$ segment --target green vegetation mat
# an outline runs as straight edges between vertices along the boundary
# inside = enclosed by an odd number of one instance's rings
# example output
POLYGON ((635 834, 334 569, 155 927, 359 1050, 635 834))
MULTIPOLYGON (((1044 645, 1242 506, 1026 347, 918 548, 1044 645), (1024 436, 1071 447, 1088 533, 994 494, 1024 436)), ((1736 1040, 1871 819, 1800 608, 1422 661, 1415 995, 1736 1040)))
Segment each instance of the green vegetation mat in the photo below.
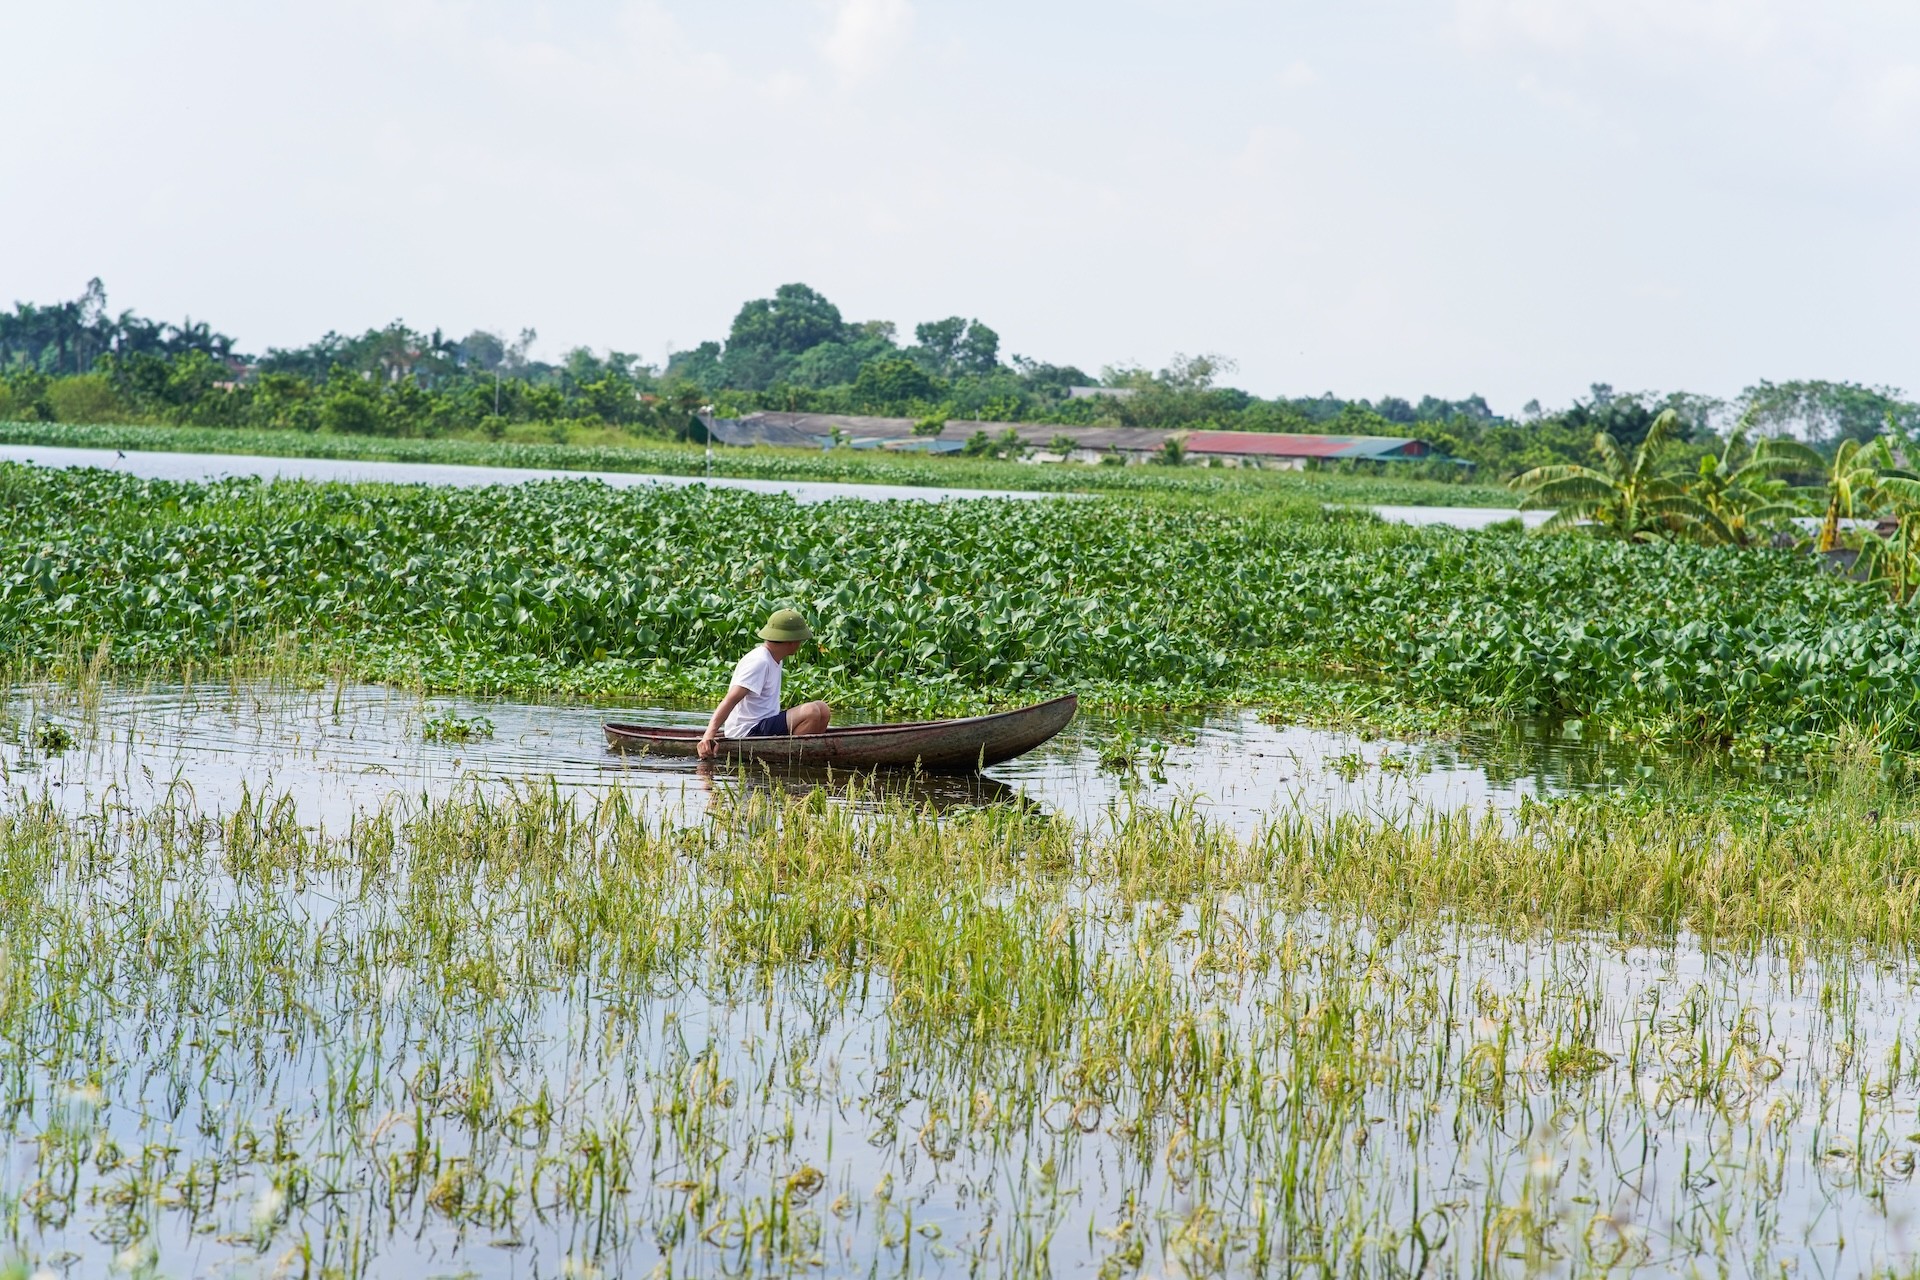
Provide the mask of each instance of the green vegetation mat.
POLYGON ((815 619, 819 645, 795 664, 789 692, 886 710, 963 711, 1074 690, 1113 707, 1327 701, 1358 719, 1455 712, 1572 716, 1648 738, 1771 746, 1831 737, 1883 749, 1920 746, 1920 642, 1911 613, 1793 553, 1400 527, 1299 502, 1139 497, 1061 502, 831 503, 803 506, 783 496, 699 488, 622 490, 574 480, 480 489, 228 481, 203 485, 9 465, 0 471, 0 654, 19 672, 85 658, 105 643, 117 664, 155 669, 296 645, 308 660, 431 688, 712 699, 768 609, 795 604, 815 619))
MULTIPOLYGON (((1053 465, 943 457, 917 457, 871 451, 716 448, 712 456, 712 475, 739 478, 1055 492, 1140 492, 1286 495, 1330 503, 1459 506, 1515 508, 1519 497, 1501 486, 1456 484, 1352 474, 1197 467, 1053 465)), ((709 460, 705 448, 664 443, 597 445, 374 437, 296 431, 139 425, 80 425, 61 423, 0 423, 0 444, 299 457, 691 476, 706 474, 709 460)))

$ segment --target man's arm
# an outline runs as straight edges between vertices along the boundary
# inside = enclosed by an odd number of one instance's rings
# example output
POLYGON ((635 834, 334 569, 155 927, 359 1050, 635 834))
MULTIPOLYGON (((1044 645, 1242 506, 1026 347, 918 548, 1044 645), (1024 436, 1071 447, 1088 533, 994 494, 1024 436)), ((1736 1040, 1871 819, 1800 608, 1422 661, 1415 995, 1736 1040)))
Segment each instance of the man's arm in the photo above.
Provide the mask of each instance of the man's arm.
POLYGON ((714 712, 698 745, 698 755, 703 758, 711 756, 716 749, 715 743, 722 725, 740 701, 753 691, 742 685, 733 685, 714 712))

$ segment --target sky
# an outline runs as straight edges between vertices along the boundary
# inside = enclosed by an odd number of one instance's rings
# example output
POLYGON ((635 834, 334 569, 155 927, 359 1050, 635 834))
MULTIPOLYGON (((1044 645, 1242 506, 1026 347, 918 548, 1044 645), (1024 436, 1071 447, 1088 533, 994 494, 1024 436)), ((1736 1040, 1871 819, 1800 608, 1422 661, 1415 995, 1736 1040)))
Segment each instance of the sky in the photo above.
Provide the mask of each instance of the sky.
POLYGON ((1920 274, 1920 4, 1905 0, 1107 0, 1100 4, 958 0, 378 0, 304 4, 6 0, 8 160, 0 216, 0 304, 70 298, 99 275, 113 309, 206 320, 253 352, 381 325, 538 331, 537 355, 610 347, 649 358, 723 334, 740 303, 796 280, 818 287, 852 320, 977 317, 1002 334, 1002 352, 1084 367, 1166 364, 1176 353, 1221 353, 1238 363, 1230 381, 1262 395, 1484 395, 1503 413, 1585 397, 1589 385, 1731 396, 1759 379, 1826 378, 1920 390, 1913 310, 1920 274))

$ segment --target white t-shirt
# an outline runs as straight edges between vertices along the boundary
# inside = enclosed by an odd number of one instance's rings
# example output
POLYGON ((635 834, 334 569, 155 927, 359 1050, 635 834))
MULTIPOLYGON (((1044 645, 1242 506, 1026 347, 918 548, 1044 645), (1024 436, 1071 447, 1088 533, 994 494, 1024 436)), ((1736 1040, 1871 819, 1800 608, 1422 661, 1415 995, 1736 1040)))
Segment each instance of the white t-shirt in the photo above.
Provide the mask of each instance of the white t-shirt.
POLYGON ((721 729, 726 738, 743 738, 758 721, 781 711, 782 663, 774 658, 765 645, 758 645, 738 661, 729 685, 744 687, 751 692, 734 707, 721 729))

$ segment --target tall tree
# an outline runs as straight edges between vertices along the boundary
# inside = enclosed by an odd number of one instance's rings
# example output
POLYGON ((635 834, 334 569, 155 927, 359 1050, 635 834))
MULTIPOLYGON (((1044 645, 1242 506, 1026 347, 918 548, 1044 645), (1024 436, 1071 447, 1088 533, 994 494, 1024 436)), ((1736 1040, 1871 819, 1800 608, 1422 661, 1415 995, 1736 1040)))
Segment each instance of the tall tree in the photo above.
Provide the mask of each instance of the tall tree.
POLYGON ((965 374, 986 374, 998 367, 999 336, 995 331, 977 320, 953 316, 942 320, 925 322, 916 326, 917 353, 933 374, 949 378, 965 374))
POLYGON ((485 372, 490 372, 499 367, 505 360, 507 344, 499 335, 486 331, 475 329, 456 345, 456 352, 460 361, 470 367, 485 372))
POLYGON ((1776 384, 1764 380, 1741 393, 1746 417, 1761 431, 1768 434, 1790 434, 1822 449, 1835 447, 1841 440, 1872 441, 1890 418, 1908 430, 1920 427, 1920 407, 1904 400, 1896 388, 1816 380, 1797 380, 1776 384))
POLYGON ((820 343, 843 339, 845 326, 838 308, 817 291, 802 283, 780 285, 772 299, 757 299, 744 304, 733 321, 728 340, 729 348, 748 348, 794 357, 820 343))
POLYGON ((108 316, 106 290, 96 277, 76 300, 44 305, 17 302, 11 314, 0 313, 0 370, 8 367, 33 369, 51 375, 70 375, 88 372, 102 356, 136 354, 177 355, 198 351, 221 361, 233 357, 235 340, 189 318, 180 325, 161 324, 125 311, 116 319, 108 316))
POLYGON ((852 397, 856 406, 870 411, 887 412, 903 411, 936 402, 946 390, 946 384, 930 375, 914 361, 897 356, 870 361, 862 367, 852 387, 852 397))

